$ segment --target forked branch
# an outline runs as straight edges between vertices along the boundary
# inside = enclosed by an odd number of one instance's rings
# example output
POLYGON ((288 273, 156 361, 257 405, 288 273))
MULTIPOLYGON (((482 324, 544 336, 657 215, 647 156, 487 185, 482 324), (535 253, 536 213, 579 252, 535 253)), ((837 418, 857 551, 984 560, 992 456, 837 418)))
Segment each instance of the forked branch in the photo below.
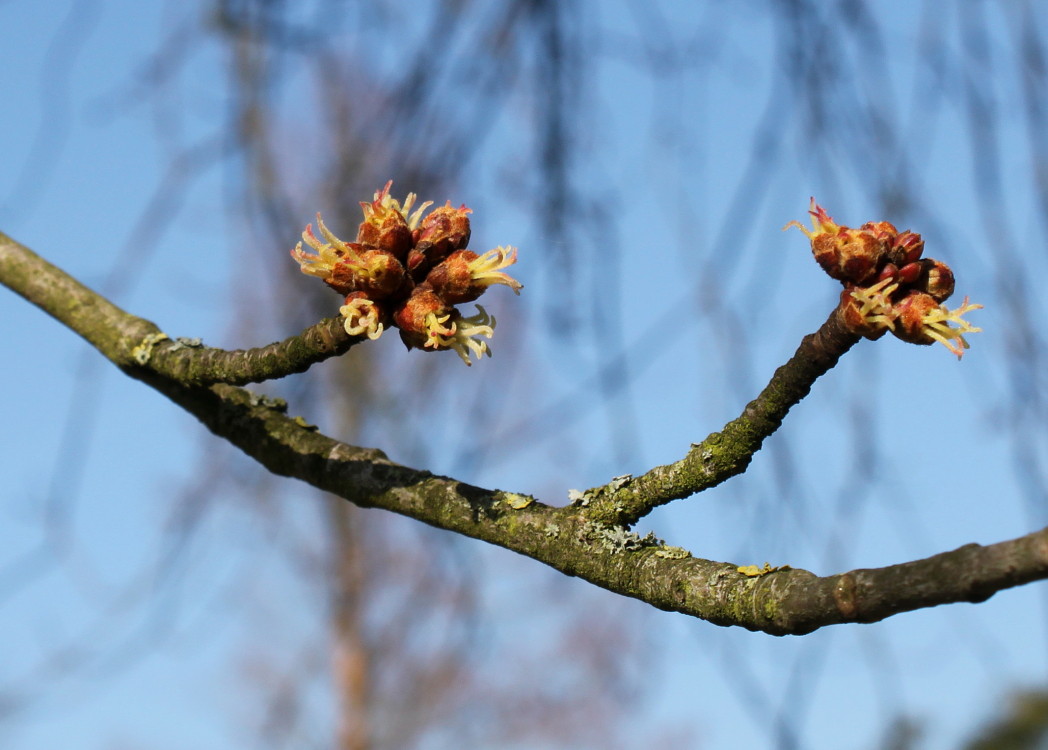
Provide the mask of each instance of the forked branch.
MULTIPOLYGON (((764 439, 776 429, 791 406, 806 395, 813 382, 859 339, 843 318, 846 299, 816 333, 804 338, 797 352, 739 418, 692 449, 684 460, 582 495, 566 507, 552 507, 520 494, 479 488, 390 462, 381 451, 345 445, 286 415, 286 407, 229 384, 208 384, 181 360, 204 356, 213 362, 253 359, 245 353, 198 350, 193 341, 170 342, 153 323, 126 313, 13 240, 0 233, 0 282, 77 332, 126 373, 152 386, 275 474, 296 478, 362 506, 381 508, 512 550, 609 590, 721 625, 733 625, 779 635, 807 633, 829 624, 876 621, 901 612, 952 602, 980 602, 997 591, 1048 577, 1048 529, 987 547, 975 545, 899 565, 822 577, 797 569, 750 571, 729 563, 701 559, 652 537, 641 538, 626 527, 653 507, 713 485, 743 470, 764 439)), ((342 320, 324 322, 275 346, 269 355, 253 357, 277 373, 293 359, 301 369, 361 340, 340 332, 342 320)))

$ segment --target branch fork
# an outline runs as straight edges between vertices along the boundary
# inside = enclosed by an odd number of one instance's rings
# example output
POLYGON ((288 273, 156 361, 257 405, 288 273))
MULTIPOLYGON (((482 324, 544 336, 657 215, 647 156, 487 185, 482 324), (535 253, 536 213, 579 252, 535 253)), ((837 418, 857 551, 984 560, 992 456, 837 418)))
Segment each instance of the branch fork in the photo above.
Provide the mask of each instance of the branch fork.
MULTIPOLYGON (((813 202, 813 230, 805 229, 819 264, 845 276, 841 301, 817 331, 803 338, 794 355, 732 422, 693 445, 680 460, 582 492, 573 491, 568 506, 555 507, 518 493, 480 488, 394 463, 380 451, 346 445, 287 415, 287 404, 251 393, 237 386, 296 373, 372 338, 383 316, 368 304, 347 302, 359 315, 324 320, 293 337, 256 349, 229 351, 203 346, 198 340, 170 338, 151 322, 125 312, 12 239, 0 233, 0 282, 75 331, 124 372, 154 388, 274 473, 296 478, 362 506, 379 508, 510 549, 609 590, 720 625, 734 625, 778 635, 807 633, 826 625, 849 622, 873 622, 898 613, 951 602, 980 602, 998 591, 1048 577, 1048 529, 989 546, 969 545, 922 560, 823 577, 789 566, 756 568, 702 559, 651 536, 641 537, 630 529, 654 508, 708 489, 744 471, 760 447, 811 388, 861 337, 876 338, 875 326, 918 339, 924 326, 939 326, 916 343, 942 342, 958 354, 968 346, 962 335, 976 331, 959 316, 977 307, 966 303, 955 313, 921 312, 907 330, 905 306, 916 293, 939 298, 952 289, 952 273, 921 261, 919 235, 900 233, 883 221, 854 230, 839 226, 813 202), (864 265, 842 255, 860 248, 864 265)), ((438 281, 448 289, 499 283, 520 289, 502 270, 516 259, 513 249, 458 256, 468 238, 467 209, 437 208, 429 225, 420 217, 426 206, 407 216, 412 197, 402 205, 388 198, 388 184, 367 207, 360 233, 401 253, 404 269, 434 268, 454 256, 438 281)), ((315 254, 297 248, 305 273, 345 280, 322 264, 348 255, 325 230, 326 243, 310 242, 315 254)), ((402 332, 417 322, 440 348, 454 348, 453 319, 430 313, 405 323, 402 332)), ((367 266, 366 251, 353 248, 356 265, 367 266)))

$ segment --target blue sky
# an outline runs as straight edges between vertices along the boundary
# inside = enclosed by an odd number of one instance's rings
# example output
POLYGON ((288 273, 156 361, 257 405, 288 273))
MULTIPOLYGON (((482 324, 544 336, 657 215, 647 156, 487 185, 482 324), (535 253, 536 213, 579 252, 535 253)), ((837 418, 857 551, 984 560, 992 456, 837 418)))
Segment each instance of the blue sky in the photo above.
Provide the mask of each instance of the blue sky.
MULTIPOLYGON (((510 199, 505 172, 467 169, 456 199, 474 206, 477 243, 520 245, 523 298, 501 302, 495 356, 462 375, 507 385, 506 401, 536 397, 500 354, 500 338, 521 343, 543 385, 539 407, 571 399, 559 440, 502 441, 513 449, 462 478, 562 501, 568 491, 669 461, 735 415, 828 312, 839 290, 816 269, 801 233, 779 231, 788 220, 802 219, 813 194, 844 224, 887 218, 847 154, 814 147, 806 159, 801 118, 781 114, 781 166, 754 181, 763 197, 732 221, 736 191, 745 184, 752 142, 781 82, 766 58, 776 39, 766 8, 750 22, 723 23, 723 39, 703 42, 723 58, 718 72, 680 65, 654 85, 623 52, 600 63, 587 96, 596 110, 579 162, 578 185, 595 197, 613 196, 624 270, 607 294, 622 302, 610 336, 628 357, 629 385, 610 407, 593 397, 592 372, 603 355, 592 341, 559 342, 541 303, 559 291, 543 267, 544 249, 558 242, 510 199), (636 450, 620 460, 609 427, 626 414, 636 450), (709 314, 723 297, 725 315, 709 314)), ((0 642, 0 693, 27 685, 47 690, 30 710, 0 728, 0 740, 21 748, 137 746, 219 748, 236 741, 228 716, 251 710, 229 673, 228 656, 244 633, 209 616, 258 556, 212 540, 193 553, 195 574, 159 605, 146 605, 169 504, 210 445, 197 424, 154 393, 107 366, 80 340, 11 293, 0 293, 3 345, 13 361, 0 372, 9 437, 0 462, 0 642), (179 608, 178 628, 124 669, 104 659, 74 678, 49 681, 41 658, 85 632, 102 648, 157 630, 170 608, 179 608), (60 532, 75 540, 66 559, 34 563, 55 493, 74 498, 60 532), (66 472, 69 450, 87 458, 66 472)), ((885 2, 881 20, 895 48, 888 108, 908 123, 905 149, 929 215, 927 254, 952 264, 960 292, 987 306, 962 364, 940 348, 863 342, 799 405, 754 461, 752 471, 700 496, 653 513, 644 527, 700 556, 743 563, 787 563, 823 574, 914 559, 971 542, 989 543, 1027 533, 1045 524, 1044 500, 1024 502, 1000 414, 1009 407, 1007 290, 995 278, 1003 256, 982 226, 964 116, 945 96, 933 119, 919 104, 937 95, 916 61, 930 6, 903 11, 885 2), (863 440, 877 449, 874 465, 860 465, 863 440)), ((169 159, 165 127, 184 137, 206 132, 222 104, 218 61, 208 49, 194 56, 181 111, 167 123, 148 104, 126 104, 129 79, 173 20, 154 4, 0 3, 6 135, 0 144, 0 228, 127 309, 173 333, 233 348, 260 343, 231 339, 238 295, 229 248, 240 237, 219 209, 230 196, 219 169, 201 175, 176 215, 145 227, 138 223, 169 159), (56 66, 54 47, 73 62, 56 66), (122 267, 131 283, 113 282, 122 267)), ((775 747, 775 713, 800 712, 800 747, 872 748, 887 722, 902 712, 924 723, 928 748, 953 747, 1010 688, 1043 681, 1046 663, 1043 584, 999 594, 980 606, 958 605, 904 615, 873 626, 835 628, 787 640, 716 627, 629 603, 651 635, 653 676, 637 724, 685 726, 703 747, 775 747)), ((1006 170, 1001 221, 1023 240, 1028 276, 1039 273, 1044 239, 1025 180, 1026 149, 1013 81, 1002 80, 988 93, 1001 103, 999 153, 1006 170)), ((509 108, 474 163, 501 157, 517 126, 509 108)), ((625 36, 637 22, 622 5, 605 4, 593 22, 625 36)), ((661 5, 682 40, 703 26, 685 2, 661 5)), ((512 430, 517 418, 507 411, 474 428, 421 424, 468 436, 512 430)), ((253 520, 229 507, 209 520, 214 540, 253 520)), ((476 555, 522 574, 535 563, 477 544, 476 555)), ((487 586, 492 612, 523 595, 511 586, 487 586)), ((412 368, 418 355, 385 340, 377 344, 412 368)), ((1006 41, 1011 23, 990 14, 989 33, 1006 41)), ((427 469, 455 471, 455 455, 427 469)), ((722 3, 705 11, 734 18, 722 3)))

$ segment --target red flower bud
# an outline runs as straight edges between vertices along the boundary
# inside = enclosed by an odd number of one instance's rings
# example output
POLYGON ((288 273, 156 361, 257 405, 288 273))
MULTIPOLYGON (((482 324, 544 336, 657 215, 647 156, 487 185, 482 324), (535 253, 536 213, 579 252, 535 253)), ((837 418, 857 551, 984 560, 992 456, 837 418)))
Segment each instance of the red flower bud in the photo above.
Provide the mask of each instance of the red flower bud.
POLYGON ((369 249, 358 243, 348 243, 341 240, 332 233, 323 222, 318 214, 318 226, 327 243, 322 242, 313 234, 312 226, 308 225, 303 233, 303 240, 313 249, 312 253, 304 250, 300 242, 291 254, 299 263, 303 272, 320 277, 332 288, 344 296, 357 291, 365 292, 374 299, 382 299, 404 292, 404 287, 411 283, 402 264, 389 252, 378 249, 369 249))
POLYGON ((323 242, 315 235, 311 224, 306 227, 302 234, 302 240, 291 252, 292 257, 299 263, 301 272, 320 278, 332 288, 341 294, 345 295, 358 289, 360 263, 363 250, 362 246, 356 243, 347 243, 336 237, 326 226, 318 212, 317 217, 318 227, 322 235, 328 242, 323 242), (310 249, 302 248, 304 242, 310 249))
MULTIPOLYGON (((415 287, 408 299, 397 309, 393 312, 393 322, 401 330, 401 337, 408 349, 424 347, 430 339, 432 331, 437 328, 442 328, 442 322, 446 322, 450 317, 451 309, 427 284, 415 287)), ((445 326, 442 330, 449 330, 445 326)))
POLYGON ((490 317, 478 304, 479 314, 465 318, 456 310, 444 304, 443 300, 427 285, 423 284, 415 288, 408 300, 393 314, 394 323, 400 328, 401 339, 408 348, 424 348, 434 350, 454 350, 467 365, 471 365, 470 352, 479 358, 483 355, 490 355, 490 349, 483 339, 492 337, 495 324, 494 318, 490 317))
POLYGON ((924 247, 924 242, 920 234, 906 230, 895 237, 889 256, 895 264, 901 267, 915 262, 921 257, 924 247))
POLYGON ((915 288, 930 295, 938 302, 943 302, 951 296, 955 288, 955 281, 953 273, 949 266, 940 261, 932 259, 925 259, 920 262, 921 268, 921 273, 915 284, 915 288))
POLYGON ((475 300, 485 291, 486 287, 474 285, 472 274, 469 267, 471 261, 475 260, 478 256, 470 250, 459 250, 452 253, 432 269, 426 277, 425 283, 433 288, 436 293, 449 304, 453 305, 475 300))
POLYGON ((901 340, 916 344, 929 345, 934 341, 926 335, 924 328, 924 320, 930 311, 938 309, 939 303, 932 297, 924 292, 912 291, 893 307, 896 314, 896 326, 893 332, 901 340))
POLYGON ((872 340, 878 339, 894 326, 891 298, 898 288, 898 284, 893 282, 891 277, 887 277, 868 288, 850 286, 841 293, 839 308, 841 319, 846 328, 856 334, 872 340))
POLYGON ((809 230, 796 221, 788 223, 785 228, 796 226, 809 237, 815 259, 827 274, 843 283, 861 285, 866 284, 878 278, 880 268, 889 260, 888 252, 895 239, 895 227, 887 222, 869 222, 857 230, 836 224, 824 209, 816 204, 812 198, 810 214, 813 221, 813 229, 809 230))
POLYGON ((900 283, 907 285, 915 283, 922 273, 922 265, 918 262, 911 262, 900 268, 897 274, 897 278, 900 283))
POLYGON ((411 247, 412 241, 411 231, 400 212, 390 211, 382 218, 368 219, 361 223, 358 230, 357 243, 371 247, 378 248, 390 253, 399 259, 404 259, 411 247))
POLYGON ((969 304, 967 297, 963 302, 962 306, 952 311, 943 306, 930 294, 918 291, 911 291, 904 299, 895 305, 896 325, 892 332, 899 338, 910 343, 929 345, 935 342, 941 343, 960 358, 969 345, 962 334, 980 331, 961 317, 965 314, 983 306, 969 304))
POLYGON ((388 313, 362 292, 353 292, 346 296, 344 305, 339 309, 345 319, 344 326, 347 333, 356 336, 366 335, 370 340, 377 340, 389 323, 388 313))
POLYGON ((415 246, 408 256, 407 261, 408 269, 416 279, 427 272, 431 267, 456 250, 464 249, 468 244, 471 232, 468 215, 472 211, 464 205, 457 209, 453 208, 449 200, 445 206, 435 209, 427 216, 413 233, 415 246))
POLYGON ((378 300, 396 296, 406 293, 405 287, 410 287, 411 283, 403 266, 391 252, 375 249, 362 251, 356 290, 365 292, 373 299, 378 300))
POLYGON ((521 284, 501 270, 516 262, 516 249, 499 247, 480 256, 470 250, 459 250, 452 253, 432 269, 426 277, 426 284, 432 287, 437 294, 448 303, 453 305, 475 300, 493 284, 504 284, 519 294, 521 284))
POLYGON ((362 246, 356 243, 344 243, 343 252, 339 261, 332 265, 329 277, 324 280, 329 286, 340 294, 346 295, 359 289, 360 285, 359 265, 360 255, 364 250, 362 246))
POLYGON ((849 290, 845 289, 841 293, 839 309, 842 321, 847 329, 856 334, 871 340, 877 340, 885 334, 888 329, 885 325, 868 320, 862 311, 862 304, 853 296, 849 290))
POLYGON ((416 197, 413 193, 408 195, 402 205, 390 197, 389 191, 393 181, 388 181, 382 190, 376 192, 373 202, 360 202, 366 220, 359 225, 357 243, 374 248, 378 248, 390 253, 399 261, 404 261, 413 241, 412 230, 417 224, 422 214, 431 202, 424 203, 409 218, 408 213, 414 203, 416 197))
POLYGON ((885 243, 876 237, 861 230, 854 230, 842 227, 841 231, 835 236, 824 235, 813 239, 813 252, 818 263, 831 277, 846 283, 863 284, 877 278, 879 265, 885 257, 886 251, 885 243))
POLYGON ((878 275, 877 280, 880 281, 897 279, 899 273, 899 269, 894 263, 888 263, 883 266, 878 275))

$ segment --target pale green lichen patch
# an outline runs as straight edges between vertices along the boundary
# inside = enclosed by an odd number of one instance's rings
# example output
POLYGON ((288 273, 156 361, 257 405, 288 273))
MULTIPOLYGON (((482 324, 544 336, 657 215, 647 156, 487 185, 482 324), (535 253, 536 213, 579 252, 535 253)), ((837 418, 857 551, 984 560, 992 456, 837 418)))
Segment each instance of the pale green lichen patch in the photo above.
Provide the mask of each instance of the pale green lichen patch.
POLYGON ((534 502, 534 498, 520 494, 506 492, 500 494, 499 499, 507 504, 511 508, 518 510, 525 508, 534 502))
POLYGON ((149 360, 152 354, 153 349, 159 342, 170 339, 168 335, 162 332, 155 332, 144 337, 143 340, 132 349, 131 354, 134 360, 140 365, 145 365, 149 360))
POLYGON ((287 401, 282 398, 269 396, 264 394, 251 393, 249 397, 249 404, 252 406, 262 406, 283 413, 287 412, 288 406, 287 401))
POLYGON ((614 554, 637 550, 647 547, 662 547, 663 543, 651 531, 643 537, 627 528, 622 526, 607 525, 592 521, 585 521, 579 526, 580 540, 599 547, 614 554))
POLYGON ((295 416, 292 421, 300 427, 309 430, 314 431, 318 431, 318 426, 314 424, 309 423, 306 419, 301 416, 295 416))
POLYGON ((653 554, 657 557, 668 559, 684 559, 692 556, 690 552, 684 548, 666 545, 663 545, 656 548, 653 554))
POLYGON ((643 540, 637 533, 619 526, 613 527, 600 527, 596 534, 598 540, 601 546, 614 554, 637 549, 643 546, 643 540))
POLYGON ((737 572, 748 577, 754 577, 766 575, 778 571, 790 570, 791 566, 787 565, 777 566, 772 566, 766 561, 764 565, 759 567, 755 565, 741 566, 737 567, 737 572))
POLYGON ((173 352, 178 351, 184 348, 202 348, 203 346, 202 339, 198 337, 189 338, 185 337, 177 337, 171 346, 169 351, 173 352))
POLYGON ((592 490, 580 491, 576 489, 569 489, 568 494, 568 498, 571 505, 583 507, 587 507, 593 498, 593 494, 592 490))

